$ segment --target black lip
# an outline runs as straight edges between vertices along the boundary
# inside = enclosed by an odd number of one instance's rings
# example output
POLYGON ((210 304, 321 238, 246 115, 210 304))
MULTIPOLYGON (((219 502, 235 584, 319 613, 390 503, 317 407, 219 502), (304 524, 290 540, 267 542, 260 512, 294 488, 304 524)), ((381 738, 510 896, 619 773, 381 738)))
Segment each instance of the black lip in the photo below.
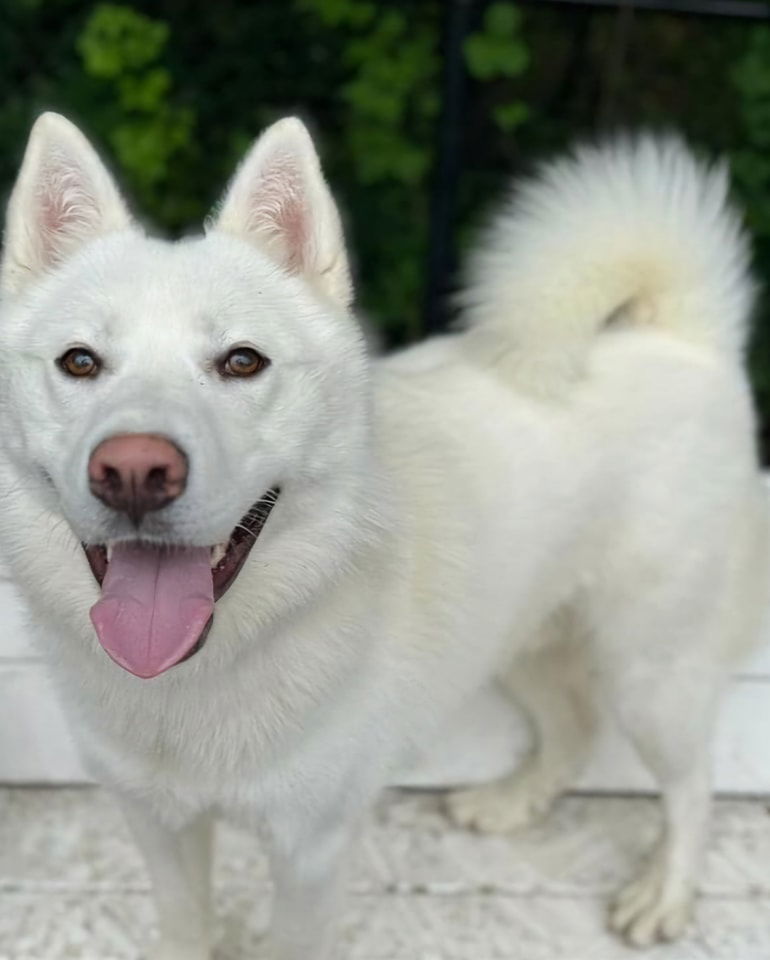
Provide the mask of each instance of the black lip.
POLYGON ((212 571, 214 582, 214 600, 219 600, 232 585, 263 528, 280 494, 280 487, 272 487, 247 512, 236 527, 231 535, 225 556, 212 571))
POLYGON ((106 547, 100 544, 92 545, 81 543, 93 575, 101 588, 108 564, 106 547))
MULTIPOLYGON (((280 487, 271 487, 247 512, 236 527, 230 537, 225 555, 212 571, 215 602, 219 600, 234 582, 268 518, 280 495, 280 487)), ((107 553, 105 545, 86 545, 82 545, 96 582, 101 586, 108 567, 107 553)), ((213 622, 213 614, 195 645, 179 662, 183 662, 196 654, 204 646, 213 622)))
POLYGON ((203 629, 197 641, 187 654, 186 654, 173 665, 176 666, 191 658, 201 650, 205 644, 214 621, 214 615, 212 614, 203 629))

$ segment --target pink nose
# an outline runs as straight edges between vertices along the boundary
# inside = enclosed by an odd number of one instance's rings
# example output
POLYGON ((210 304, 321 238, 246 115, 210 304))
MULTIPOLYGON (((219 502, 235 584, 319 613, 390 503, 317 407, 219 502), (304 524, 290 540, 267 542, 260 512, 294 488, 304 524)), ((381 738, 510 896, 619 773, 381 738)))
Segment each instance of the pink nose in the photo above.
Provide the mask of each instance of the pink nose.
POLYGON ((135 527, 139 527, 146 513, 160 509, 179 497, 185 489, 188 473, 188 463, 185 454, 169 440, 161 436, 150 434, 125 434, 111 437, 99 444, 92 453, 88 465, 89 485, 92 493, 106 505, 128 515, 135 527))

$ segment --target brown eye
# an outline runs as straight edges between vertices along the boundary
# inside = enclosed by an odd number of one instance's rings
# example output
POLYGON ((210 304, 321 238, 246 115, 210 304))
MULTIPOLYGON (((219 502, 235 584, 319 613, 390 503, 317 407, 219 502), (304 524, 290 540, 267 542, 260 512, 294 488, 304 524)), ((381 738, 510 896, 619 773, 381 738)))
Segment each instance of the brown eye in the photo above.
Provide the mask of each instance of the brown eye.
POLYGON ((63 371, 70 376, 82 378, 95 376, 101 368, 101 363, 95 354, 84 348, 75 347, 66 352, 58 359, 58 364, 63 371))
POLYGON ((270 361, 251 347, 237 347, 229 352, 220 362, 218 366, 220 374, 224 376, 245 378, 254 376, 260 372, 269 365, 270 361))

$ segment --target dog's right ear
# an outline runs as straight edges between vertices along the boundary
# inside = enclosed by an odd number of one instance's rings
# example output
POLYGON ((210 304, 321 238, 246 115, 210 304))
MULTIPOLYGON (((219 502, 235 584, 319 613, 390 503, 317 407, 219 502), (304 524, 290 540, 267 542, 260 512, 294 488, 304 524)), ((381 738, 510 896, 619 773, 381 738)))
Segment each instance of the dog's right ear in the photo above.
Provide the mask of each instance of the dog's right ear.
POLYGON ((10 198, 7 213, 2 266, 0 270, 0 285, 5 292, 18 293, 30 282, 74 254, 86 242, 105 233, 130 227, 131 219, 114 182, 94 150, 78 128, 57 113, 44 113, 38 118, 31 131, 21 169, 10 198))

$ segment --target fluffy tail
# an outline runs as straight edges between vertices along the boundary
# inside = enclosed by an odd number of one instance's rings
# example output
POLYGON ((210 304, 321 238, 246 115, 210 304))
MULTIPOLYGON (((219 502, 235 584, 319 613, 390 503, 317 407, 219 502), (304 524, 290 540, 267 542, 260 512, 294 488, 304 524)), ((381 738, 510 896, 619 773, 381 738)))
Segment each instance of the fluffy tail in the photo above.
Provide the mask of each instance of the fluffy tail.
POLYGON ((471 343, 483 352, 487 361, 503 364, 516 380, 549 392, 579 375, 594 337, 611 322, 647 326, 739 358, 743 349, 753 297, 747 240, 728 200, 727 170, 701 165, 679 141, 647 138, 578 149, 572 156, 545 167, 537 178, 519 188, 490 228, 470 264, 469 281, 461 297, 471 343))

